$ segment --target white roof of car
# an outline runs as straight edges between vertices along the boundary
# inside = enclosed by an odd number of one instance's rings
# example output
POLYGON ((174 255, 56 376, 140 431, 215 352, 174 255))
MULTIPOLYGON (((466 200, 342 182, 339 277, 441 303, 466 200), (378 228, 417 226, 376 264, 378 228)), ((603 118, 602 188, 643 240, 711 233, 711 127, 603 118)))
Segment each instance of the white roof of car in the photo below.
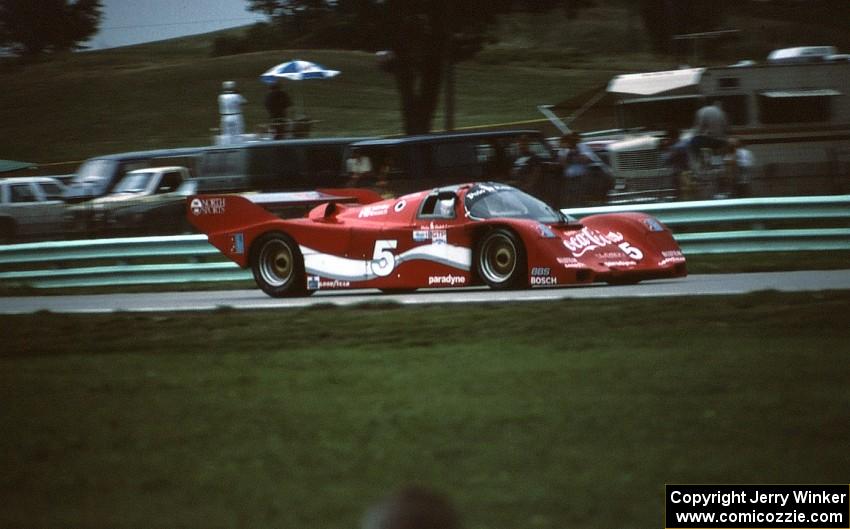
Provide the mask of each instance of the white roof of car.
POLYGON ((156 167, 144 168, 131 171, 127 172, 128 176, 130 174, 150 172, 180 171, 187 169, 181 166, 163 166, 161 167, 156 167))
POLYGON ((44 183, 57 184, 61 186, 63 185, 61 181, 55 178, 49 177, 43 177, 36 176, 32 177, 9 177, 0 179, 0 183, 44 183))

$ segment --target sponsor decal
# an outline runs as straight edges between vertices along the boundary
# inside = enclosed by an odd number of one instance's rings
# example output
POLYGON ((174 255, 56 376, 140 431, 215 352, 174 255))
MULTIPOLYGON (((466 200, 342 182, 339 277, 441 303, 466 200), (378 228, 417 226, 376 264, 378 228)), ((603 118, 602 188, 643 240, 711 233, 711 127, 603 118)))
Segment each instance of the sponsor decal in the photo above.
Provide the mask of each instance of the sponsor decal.
POLYGON ((433 221, 427 225, 418 226, 420 230, 437 230, 442 229, 444 230, 448 228, 448 224, 442 223, 434 223, 433 221))
POLYGON ((463 276, 448 274, 450 275, 438 276, 429 276, 428 281, 428 286, 447 286, 464 285, 466 282, 466 278, 463 276))
POLYGON ((394 207, 394 211, 397 212, 401 212, 405 207, 407 202, 405 200, 401 199, 401 200, 397 201, 394 207))
POLYGON ((575 268, 586 268, 587 266, 583 263, 582 263, 577 259, 573 257, 558 257, 557 260, 558 263, 563 265, 566 269, 575 268))
POLYGON ((378 204, 380 205, 369 206, 365 206, 360 210, 358 214, 358 218, 366 218, 385 215, 389 212, 389 204, 378 204))
POLYGON ((683 254, 680 250, 670 250, 666 251, 661 251, 663 259, 659 261, 659 266, 664 266, 671 263, 677 263, 684 262, 685 258, 683 254))
POLYGON ((244 254, 244 235, 241 233, 236 233, 231 236, 231 244, 230 253, 237 254, 244 254))
POLYGON ((501 190, 512 189, 511 187, 505 185, 499 184, 478 184, 466 195, 466 199, 472 201, 483 195, 501 190))
POLYGON ((307 286, 308 290, 332 289, 349 288, 351 284, 349 281, 333 279, 323 279, 319 276, 308 276, 307 286))
POLYGON ((426 241, 430 239, 430 232, 427 230, 413 230, 412 237, 414 242, 422 242, 426 241))
POLYGON ((225 211, 226 202, 225 198, 212 198, 206 199, 194 198, 190 204, 190 209, 195 216, 206 215, 214 215, 223 214, 225 211))
POLYGON ((557 277, 551 277, 551 268, 547 267, 532 267, 530 284, 534 286, 557 285, 558 281, 557 277))
POLYGON ((577 234, 571 236, 563 241, 564 246, 576 257, 580 257, 589 251, 598 248, 607 246, 621 242, 624 238, 622 234, 618 232, 610 232, 606 234, 591 228, 585 227, 577 234))
POLYGON ((447 244, 447 234, 446 230, 432 230, 431 233, 431 239, 434 244, 447 244))
POLYGON ((637 265, 636 261, 624 260, 617 261, 606 261, 602 264, 607 267, 632 267, 637 265))

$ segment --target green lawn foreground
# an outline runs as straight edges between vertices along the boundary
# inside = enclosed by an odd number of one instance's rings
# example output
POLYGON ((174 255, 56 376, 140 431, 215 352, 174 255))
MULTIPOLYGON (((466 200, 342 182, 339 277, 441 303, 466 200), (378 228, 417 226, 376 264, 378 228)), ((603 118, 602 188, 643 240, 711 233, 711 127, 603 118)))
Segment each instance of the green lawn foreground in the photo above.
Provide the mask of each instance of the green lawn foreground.
POLYGON ((380 302, 356 307, 237 312, 225 309, 209 314, 152 314, 3 316, 0 363, 0 525, 4 527, 282 527, 355 528, 366 505, 402 483, 415 482, 433 486, 454 498, 468 528, 561 528, 662 527, 664 483, 846 483, 850 470, 850 394, 847 390, 850 344, 850 293, 764 294, 730 297, 405 307, 380 302))

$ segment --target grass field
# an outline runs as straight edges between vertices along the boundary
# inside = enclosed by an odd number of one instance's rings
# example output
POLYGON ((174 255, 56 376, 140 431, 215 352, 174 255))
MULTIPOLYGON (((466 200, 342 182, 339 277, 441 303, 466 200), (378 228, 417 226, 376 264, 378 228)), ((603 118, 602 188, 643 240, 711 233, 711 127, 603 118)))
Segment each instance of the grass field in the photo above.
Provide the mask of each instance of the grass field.
POLYGON ((83 316, 44 314, 3 318, 0 364, 0 504, 0 527, 356 527, 366 504, 403 483, 417 482, 445 491, 455 500, 468 528, 559 528, 662 527, 664 483, 846 483, 850 467, 847 449, 850 427, 848 293, 798 294, 762 293, 748 296, 693 299, 585 301, 501 305, 403 308, 387 305, 260 312, 83 316))

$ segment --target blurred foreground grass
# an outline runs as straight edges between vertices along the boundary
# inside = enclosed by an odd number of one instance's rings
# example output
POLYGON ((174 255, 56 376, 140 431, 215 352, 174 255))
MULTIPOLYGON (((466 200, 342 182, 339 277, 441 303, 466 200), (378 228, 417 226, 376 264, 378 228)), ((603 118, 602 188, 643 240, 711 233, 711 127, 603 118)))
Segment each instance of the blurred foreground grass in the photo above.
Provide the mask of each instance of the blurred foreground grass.
POLYGON ((197 314, 36 315, 3 317, 0 363, 0 527, 355 527, 367 503, 402 483, 418 481, 452 495, 470 528, 559 528, 662 527, 664 483, 845 483, 849 472, 850 395, 847 391, 850 293, 784 294, 767 292, 747 296, 650 300, 570 301, 505 305, 402 307, 379 302, 359 307, 197 314))

